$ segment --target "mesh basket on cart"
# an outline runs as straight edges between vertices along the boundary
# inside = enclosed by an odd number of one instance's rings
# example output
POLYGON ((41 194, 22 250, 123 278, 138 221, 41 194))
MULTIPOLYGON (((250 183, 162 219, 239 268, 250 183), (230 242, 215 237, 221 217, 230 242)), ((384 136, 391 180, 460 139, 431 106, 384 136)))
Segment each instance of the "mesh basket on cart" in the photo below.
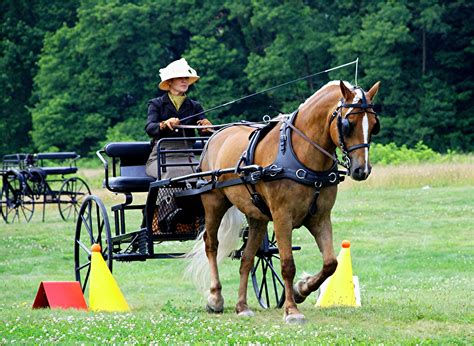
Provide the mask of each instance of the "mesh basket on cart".
POLYGON ((153 216, 152 229, 153 235, 188 235, 194 237, 204 228, 204 213, 201 201, 199 195, 191 195, 187 193, 189 189, 182 186, 165 186, 158 189, 157 199, 153 216))

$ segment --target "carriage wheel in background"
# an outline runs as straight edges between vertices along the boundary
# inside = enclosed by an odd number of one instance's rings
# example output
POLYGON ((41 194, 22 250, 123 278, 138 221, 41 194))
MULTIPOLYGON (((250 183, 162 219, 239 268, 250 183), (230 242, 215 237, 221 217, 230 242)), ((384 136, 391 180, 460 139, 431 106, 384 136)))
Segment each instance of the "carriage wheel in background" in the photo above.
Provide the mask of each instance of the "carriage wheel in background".
POLYGON ((29 222, 33 216, 35 204, 34 196, 32 192, 29 188, 24 177, 20 172, 14 171, 8 171, 3 177, 3 185, 0 198, 1 213, 6 223, 23 222, 29 222))
POLYGON ((0 186, 0 217, 6 222, 4 214, 4 208, 6 208, 6 201, 4 200, 3 185, 3 175, 2 177, 2 181, 0 181, 1 185, 0 186))
POLYGON ((73 177, 68 179, 64 181, 59 191, 58 198, 58 207, 61 217, 65 222, 73 216, 73 220, 76 221, 79 210, 83 200, 91 193, 90 189, 87 184, 83 179, 77 177, 73 177))
POLYGON ((280 260, 275 238, 274 232, 271 233, 271 237, 269 239, 268 232, 267 232, 257 253, 254 265, 251 271, 251 278, 255 293, 260 306, 266 309, 274 307, 280 308, 283 306, 285 293, 283 280, 279 277, 280 267, 280 260))
POLYGON ((112 262, 113 264, 111 237, 111 231, 106 209, 102 201, 97 196, 89 195, 85 199, 79 211, 76 227, 74 250, 75 271, 76 281, 80 282, 83 292, 85 292, 89 279, 91 267, 91 246, 98 243, 101 247, 101 253, 109 268, 112 272, 112 262))

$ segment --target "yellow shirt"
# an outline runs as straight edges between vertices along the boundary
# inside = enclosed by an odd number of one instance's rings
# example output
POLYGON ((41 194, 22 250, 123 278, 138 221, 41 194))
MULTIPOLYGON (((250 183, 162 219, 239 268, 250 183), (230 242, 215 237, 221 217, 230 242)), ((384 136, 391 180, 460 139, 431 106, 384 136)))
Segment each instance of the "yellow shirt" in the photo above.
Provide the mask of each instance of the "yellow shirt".
POLYGON ((179 109, 183 103, 186 98, 186 95, 180 96, 176 96, 170 93, 168 93, 168 95, 174 106, 175 106, 176 110, 180 110, 179 109))

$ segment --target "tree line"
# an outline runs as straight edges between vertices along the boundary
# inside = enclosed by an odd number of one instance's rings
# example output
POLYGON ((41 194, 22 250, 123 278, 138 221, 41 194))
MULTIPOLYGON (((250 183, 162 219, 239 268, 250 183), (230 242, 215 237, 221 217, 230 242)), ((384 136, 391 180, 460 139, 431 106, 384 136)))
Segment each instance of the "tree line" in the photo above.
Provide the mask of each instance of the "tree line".
MULTIPOLYGON (((147 140, 144 130, 148 100, 158 95, 159 68, 180 57, 185 57, 202 78, 189 91, 189 96, 200 101, 205 109, 359 58, 358 84, 367 88, 380 79, 382 85, 377 98, 382 128, 376 142, 412 146, 421 141, 436 151, 444 152, 449 149, 469 152, 474 150, 474 119, 473 98, 474 82, 472 78, 474 5, 471 1, 409 0, 356 1, 352 0, 240 0, 138 0, 132 1, 110 0, 5 0, 0 3, 0 52, 1 132, 0 154, 27 151, 76 151, 87 156, 109 140, 147 140)), ((265 114, 273 116, 280 112, 290 112, 328 81, 342 79, 355 83, 355 70, 352 66, 303 80, 209 112, 208 116, 215 124, 243 119, 260 121, 265 114)))

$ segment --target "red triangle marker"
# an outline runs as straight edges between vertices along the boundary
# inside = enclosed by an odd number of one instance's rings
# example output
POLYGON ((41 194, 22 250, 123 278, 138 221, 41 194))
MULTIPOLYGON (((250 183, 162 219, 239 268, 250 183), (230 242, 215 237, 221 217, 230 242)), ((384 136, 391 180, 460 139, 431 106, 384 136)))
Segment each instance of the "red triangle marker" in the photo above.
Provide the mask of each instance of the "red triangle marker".
POLYGON ((41 282, 34 302, 32 307, 33 309, 42 308, 57 308, 66 309, 71 308, 88 310, 79 282, 75 281, 73 282, 41 282))

